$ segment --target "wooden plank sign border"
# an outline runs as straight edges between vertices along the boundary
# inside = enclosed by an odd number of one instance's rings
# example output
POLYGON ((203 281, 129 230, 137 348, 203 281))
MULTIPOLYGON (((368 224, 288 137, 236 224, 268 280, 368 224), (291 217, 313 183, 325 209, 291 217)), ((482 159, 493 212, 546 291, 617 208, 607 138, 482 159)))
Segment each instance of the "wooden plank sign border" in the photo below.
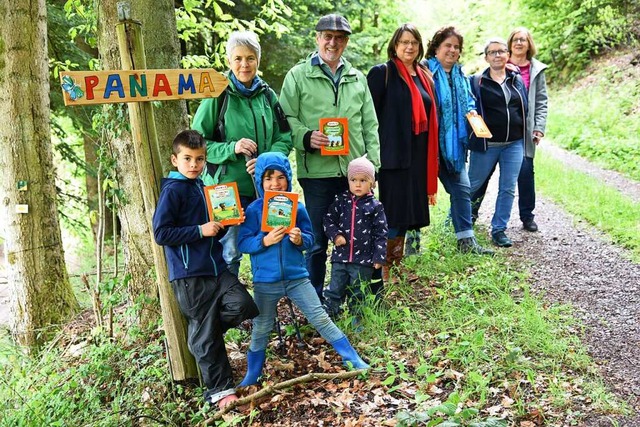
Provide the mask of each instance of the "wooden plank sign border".
POLYGON ((224 75, 213 69, 151 69, 149 70, 134 70, 126 71, 122 70, 104 71, 73 71, 60 73, 61 84, 65 105, 83 105, 113 103, 120 103, 185 99, 194 99, 216 97, 226 88, 228 81, 224 75))

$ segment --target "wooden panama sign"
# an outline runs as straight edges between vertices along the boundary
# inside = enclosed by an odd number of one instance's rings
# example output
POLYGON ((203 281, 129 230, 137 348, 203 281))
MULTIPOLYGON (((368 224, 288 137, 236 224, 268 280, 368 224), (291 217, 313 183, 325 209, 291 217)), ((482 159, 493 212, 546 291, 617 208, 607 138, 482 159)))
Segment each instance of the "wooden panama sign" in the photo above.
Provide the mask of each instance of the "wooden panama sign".
POLYGON ((96 104, 187 99, 194 99, 216 97, 226 88, 228 81, 226 77, 214 69, 153 69, 145 70, 84 71, 60 72, 61 84, 65 105, 85 105, 96 104))

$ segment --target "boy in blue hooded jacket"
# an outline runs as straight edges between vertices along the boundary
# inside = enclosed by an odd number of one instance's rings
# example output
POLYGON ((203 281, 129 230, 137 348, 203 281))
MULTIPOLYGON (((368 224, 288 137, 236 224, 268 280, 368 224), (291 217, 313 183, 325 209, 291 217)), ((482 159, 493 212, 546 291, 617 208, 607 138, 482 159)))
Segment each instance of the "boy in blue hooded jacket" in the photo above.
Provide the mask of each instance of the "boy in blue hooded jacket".
POLYGON ((171 284, 181 311, 188 321, 188 345, 199 366, 206 389, 204 396, 205 400, 222 408, 232 401, 237 400, 230 366, 224 342, 224 332, 259 313, 250 295, 235 275, 230 273, 222 256, 222 247, 220 239, 225 233, 224 227, 219 223, 209 220, 208 210, 203 189, 203 183, 199 178, 205 164, 206 152, 206 142, 196 130, 181 131, 174 139, 171 162, 179 170, 170 172, 169 177, 162 180, 161 191, 153 220, 154 237, 158 244, 164 246, 171 284))
POLYGON ((313 246, 313 233, 309 216, 303 204, 299 202, 295 227, 291 229, 287 235, 283 226, 277 227, 268 233, 261 231, 261 223, 265 190, 291 192, 292 172, 287 156, 276 152, 268 152, 260 155, 257 159, 254 178, 259 198, 247 207, 245 222, 241 225, 238 238, 238 247, 241 252, 250 254, 254 286, 254 298, 260 314, 254 319, 250 346, 247 356, 248 370, 240 386, 247 386, 257 384, 265 362, 265 352, 276 315, 278 301, 285 296, 291 299, 326 341, 330 343, 342 358, 345 365, 351 364, 355 369, 368 369, 369 365, 361 359, 344 334, 331 320, 322 307, 318 296, 310 281, 303 252, 313 246))

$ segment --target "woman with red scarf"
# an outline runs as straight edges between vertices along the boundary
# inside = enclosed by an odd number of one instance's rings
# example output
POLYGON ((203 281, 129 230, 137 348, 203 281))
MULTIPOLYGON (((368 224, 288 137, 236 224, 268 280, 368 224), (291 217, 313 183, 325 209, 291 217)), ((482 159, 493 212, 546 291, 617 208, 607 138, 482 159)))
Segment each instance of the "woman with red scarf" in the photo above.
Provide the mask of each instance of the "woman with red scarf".
POLYGON ((374 66, 367 76, 379 123, 380 149, 381 166, 379 172, 379 197, 384 206, 389 226, 386 273, 401 260, 403 255, 406 232, 430 225, 429 204, 435 204, 438 170, 438 128, 435 93, 432 76, 429 70, 418 62, 425 55, 420 33, 413 24, 403 24, 394 33, 389 43, 387 51, 389 59, 386 63, 374 66))

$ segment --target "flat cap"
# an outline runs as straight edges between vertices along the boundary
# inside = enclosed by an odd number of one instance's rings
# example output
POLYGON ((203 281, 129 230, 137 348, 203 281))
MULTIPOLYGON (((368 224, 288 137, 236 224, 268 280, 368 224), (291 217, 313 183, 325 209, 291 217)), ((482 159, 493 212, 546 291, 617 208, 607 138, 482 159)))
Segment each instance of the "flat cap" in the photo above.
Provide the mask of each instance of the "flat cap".
POLYGON ((329 14, 321 17, 317 24, 315 28, 316 31, 342 31, 351 34, 352 32, 350 25, 347 19, 340 15, 336 14, 329 14))

